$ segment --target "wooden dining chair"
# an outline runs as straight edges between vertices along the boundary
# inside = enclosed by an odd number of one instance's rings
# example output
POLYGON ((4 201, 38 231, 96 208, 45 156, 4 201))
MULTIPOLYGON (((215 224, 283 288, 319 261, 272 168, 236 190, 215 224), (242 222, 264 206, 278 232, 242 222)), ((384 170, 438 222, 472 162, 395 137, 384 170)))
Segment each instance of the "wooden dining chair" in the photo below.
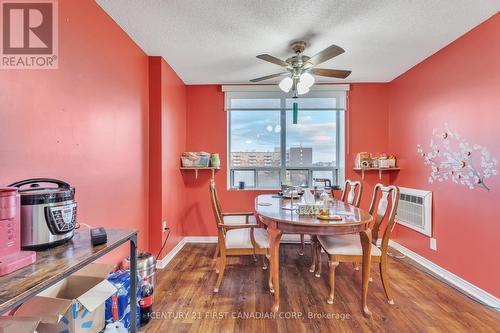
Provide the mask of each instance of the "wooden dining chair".
MULTIPOLYGON (((223 217, 224 224, 229 225, 237 225, 241 224, 242 218, 245 222, 245 224, 250 224, 257 225, 257 221, 254 212, 231 212, 229 213, 222 213, 222 219, 223 217)), ((218 212, 222 212, 222 210, 215 186, 215 181, 214 183, 214 193, 213 191, 214 200, 217 206, 218 212)), ((217 259, 219 252, 219 244, 217 243, 213 259, 217 259)), ((214 181, 213 179, 210 181, 214 181)))
MULTIPOLYGON (((216 272, 218 275, 214 292, 218 292, 221 284, 225 269, 227 256, 233 256, 252 255, 256 259, 256 255, 263 255, 263 269, 266 270, 267 266, 266 260, 269 260, 269 250, 270 244, 268 234, 264 228, 260 228, 254 223, 250 223, 250 217, 255 215, 252 213, 223 213, 218 198, 215 185, 215 181, 211 178, 210 185, 211 202, 218 231, 218 255, 216 259, 216 272), (233 221, 226 223, 227 217, 245 217, 246 223, 236 223, 233 221)), ((271 292, 274 292, 270 274, 268 282, 271 292)))
POLYGON ((359 207, 362 193, 362 184, 360 181, 356 181, 346 180, 345 182, 343 191, 340 200, 356 207, 359 207))
MULTIPOLYGON (((373 263, 379 263, 380 274, 384 290, 389 304, 394 304, 392 293, 389 287, 389 283, 387 271, 388 249, 388 245, 391 233, 395 223, 395 217, 399 200, 399 189, 395 186, 385 186, 381 184, 376 184, 374 190, 369 211, 374 218, 371 234, 372 238, 371 259, 373 263), (384 221, 386 221, 380 248, 376 246, 382 226, 384 221), (388 215, 389 203, 391 208, 388 215)), ((332 304, 334 299, 335 271, 340 262, 362 263, 362 247, 358 234, 347 234, 349 235, 327 236, 317 236, 321 249, 318 245, 317 250, 318 259, 320 256, 322 247, 328 256, 330 293, 327 299, 327 303, 332 304)))
MULTIPOLYGON (((354 206, 359 208, 360 203, 363 189, 361 181, 357 181, 345 180, 344 186, 340 200, 354 206)), ((321 265, 316 262, 320 262, 317 258, 318 241, 316 236, 311 235, 311 251, 312 263, 310 269, 311 273, 315 272, 316 277, 321 277, 321 265)), ((353 263, 354 268, 357 270, 359 269, 356 263, 353 263)), ((332 191, 332 197, 333 195, 333 189, 332 191)))

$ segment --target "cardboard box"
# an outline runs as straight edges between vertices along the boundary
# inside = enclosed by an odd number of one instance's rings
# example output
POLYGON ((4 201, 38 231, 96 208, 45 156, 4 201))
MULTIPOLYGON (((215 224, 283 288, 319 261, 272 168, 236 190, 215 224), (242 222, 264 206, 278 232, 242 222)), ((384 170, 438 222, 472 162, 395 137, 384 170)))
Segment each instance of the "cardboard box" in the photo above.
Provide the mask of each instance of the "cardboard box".
POLYGON ((367 152, 360 152, 356 154, 355 163, 355 168, 357 168, 370 167, 372 159, 371 156, 371 154, 367 152))
POLYGON ((396 163, 395 159, 380 159, 379 162, 379 167, 382 168, 394 168, 396 163))
POLYGON ((16 311, 15 316, 27 316, 41 319, 37 329, 37 333, 56 333, 64 331, 70 333, 98 333, 105 327, 105 301, 118 291, 106 278, 113 266, 98 264, 92 264, 63 280, 26 302, 16 311))
POLYGON ((39 318, 25 317, 0 316, 0 333, 32 333, 36 330, 40 320, 39 318))

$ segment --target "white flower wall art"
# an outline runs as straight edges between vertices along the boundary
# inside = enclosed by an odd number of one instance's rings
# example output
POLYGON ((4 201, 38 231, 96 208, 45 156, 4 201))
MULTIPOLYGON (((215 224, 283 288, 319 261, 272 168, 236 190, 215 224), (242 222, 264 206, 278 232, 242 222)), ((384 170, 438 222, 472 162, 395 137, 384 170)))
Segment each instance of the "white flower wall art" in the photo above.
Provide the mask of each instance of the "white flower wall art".
POLYGON ((470 144, 455 131, 450 129, 445 123, 445 129, 441 131, 437 129, 433 129, 433 136, 429 144, 430 151, 425 152, 421 145, 417 145, 417 151, 424 160, 424 164, 430 167, 431 173, 428 179, 429 183, 449 181, 466 186, 470 189, 479 188, 490 192, 490 188, 487 185, 487 179, 498 174, 497 168, 498 162, 496 158, 492 157, 487 148, 479 144, 470 144))

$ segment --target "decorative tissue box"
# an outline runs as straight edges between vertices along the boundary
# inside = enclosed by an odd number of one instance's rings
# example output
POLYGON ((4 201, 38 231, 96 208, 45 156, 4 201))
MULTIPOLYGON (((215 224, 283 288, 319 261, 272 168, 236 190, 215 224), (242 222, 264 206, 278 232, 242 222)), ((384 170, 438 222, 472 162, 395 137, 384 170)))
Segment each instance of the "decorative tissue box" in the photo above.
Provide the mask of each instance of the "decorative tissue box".
POLYGON ((298 206, 298 211, 299 215, 316 215, 318 214, 321 207, 323 207, 323 205, 321 204, 312 204, 300 203, 296 206, 298 206))

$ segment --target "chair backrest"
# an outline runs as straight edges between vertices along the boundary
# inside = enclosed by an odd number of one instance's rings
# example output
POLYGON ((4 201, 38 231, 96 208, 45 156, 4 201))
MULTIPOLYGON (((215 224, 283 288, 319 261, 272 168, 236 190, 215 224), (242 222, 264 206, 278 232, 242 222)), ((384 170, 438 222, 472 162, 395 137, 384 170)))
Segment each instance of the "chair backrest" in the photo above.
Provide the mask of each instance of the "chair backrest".
POLYGON ((395 217, 399 201, 399 188, 393 185, 389 186, 385 186, 379 183, 375 185, 372 199, 369 211, 374 218, 374 223, 372 229, 372 243, 376 245, 381 226, 384 220, 387 220, 382 239, 382 247, 381 247, 383 255, 386 255, 390 236, 395 223, 395 217), (388 214, 389 202, 391 208, 388 214), (378 198, 378 204, 376 203, 378 198))
POLYGON ((215 220, 217 228, 219 229, 219 224, 224 224, 221 207, 219 202, 215 185, 215 183, 214 179, 210 179, 210 192, 212 208, 214 213, 215 220))
POLYGON ((360 181, 356 181, 346 180, 344 186, 343 193, 342 191, 341 201, 344 201, 351 205, 354 205, 355 207, 359 207, 362 193, 362 185, 360 181))

